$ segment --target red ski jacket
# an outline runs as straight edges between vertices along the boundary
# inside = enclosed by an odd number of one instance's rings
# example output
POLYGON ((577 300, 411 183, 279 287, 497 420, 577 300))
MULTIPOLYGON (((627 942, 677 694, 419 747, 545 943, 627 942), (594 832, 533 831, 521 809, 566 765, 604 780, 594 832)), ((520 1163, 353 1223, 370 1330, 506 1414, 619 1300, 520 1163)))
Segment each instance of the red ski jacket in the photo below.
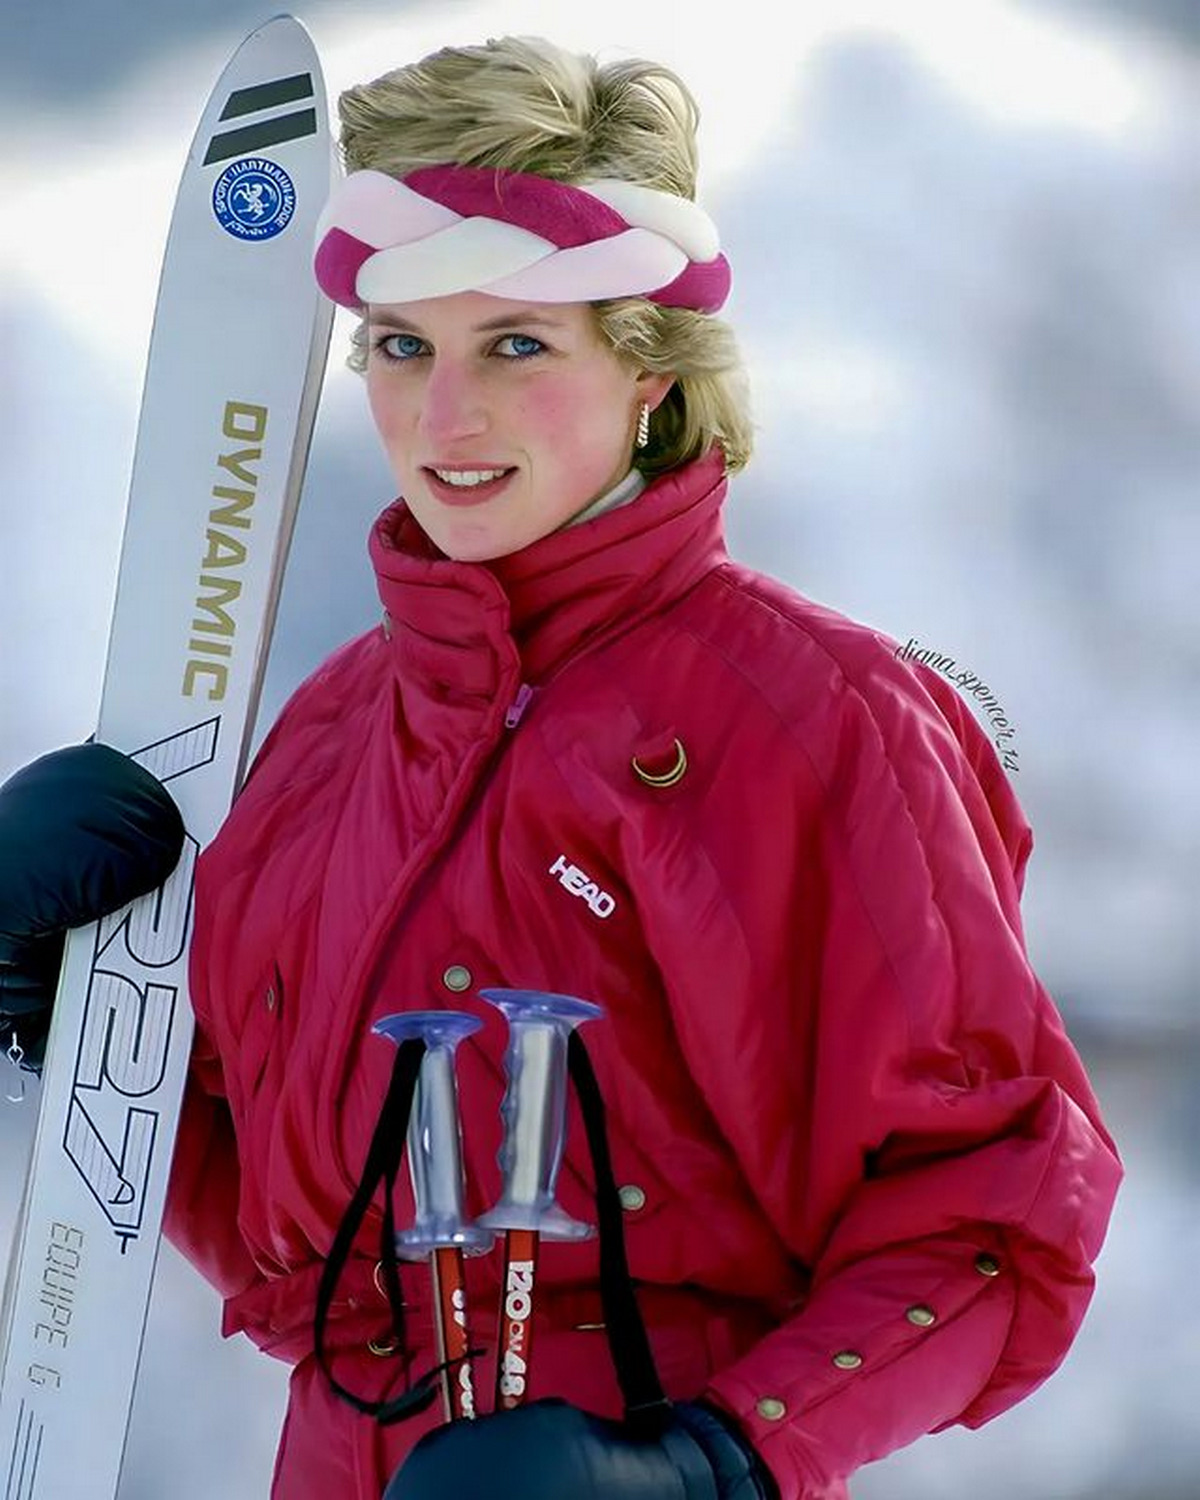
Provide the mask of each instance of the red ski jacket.
MULTIPOLYGON (((895 642, 734 563, 723 546, 723 466, 715 454, 653 483, 638 500, 488 565, 453 563, 431 548, 401 502, 385 512, 370 538, 385 622, 339 651, 291 698, 199 872, 192 975, 198 1035, 168 1208, 168 1233, 226 1296, 225 1326, 295 1365, 273 1500, 373 1499, 439 1409, 385 1429, 334 1396, 313 1357, 313 1299, 324 1259, 360 1174, 395 1055, 370 1024, 400 1009, 461 1008, 485 1024, 458 1052, 468 1210, 481 1213, 497 1200, 505 1026, 477 990, 509 985, 577 994, 605 1008, 583 1031, 605 1100, 632 1271, 668 1395, 708 1398, 733 1417, 773 1471, 784 1500, 834 1500, 855 1468, 948 1423, 980 1424, 1027 1394, 1062 1361, 1083 1316, 1121 1168, 1079 1061, 1025 953, 1018 902, 1032 835, 984 732, 936 672, 898 660, 895 642)), ((543 1245, 530 1395, 560 1395, 607 1416, 621 1411, 599 1309, 597 1243, 543 1245)), ((411 1360, 394 1350, 375 1270, 380 1220, 377 1202, 338 1292, 327 1337, 339 1381, 374 1400, 435 1363, 427 1267, 402 1266, 411 1360)), ((574 1101, 558 1193, 568 1214, 594 1219, 591 1166, 574 1101)), ((467 1262, 474 1341, 494 1349, 500 1253, 467 1262)), ((490 1409, 491 1364, 476 1369, 482 1408, 490 1409)), ((413 1211, 405 1172, 397 1222, 413 1211)))

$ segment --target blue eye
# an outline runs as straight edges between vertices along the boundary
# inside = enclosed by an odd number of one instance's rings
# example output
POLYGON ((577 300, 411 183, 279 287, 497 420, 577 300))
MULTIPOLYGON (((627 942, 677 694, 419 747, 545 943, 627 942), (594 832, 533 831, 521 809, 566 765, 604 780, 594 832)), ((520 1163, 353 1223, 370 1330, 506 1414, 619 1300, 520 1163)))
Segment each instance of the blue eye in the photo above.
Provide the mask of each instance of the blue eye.
POLYGON ((403 362, 416 357, 424 346, 424 341, 414 335, 403 333, 395 333, 379 339, 376 344, 376 350, 389 360, 403 362))
POLYGON ((545 346, 541 341, 531 336, 522 334, 505 335, 498 342, 496 351, 500 352, 502 345, 510 345, 510 352, 501 356, 506 358, 523 359, 532 357, 544 352, 545 346))
MULTIPOLYGON (((373 352, 385 361, 392 363, 407 363, 428 354, 430 349, 425 340, 414 334, 398 332, 380 335, 374 342, 373 352)), ((492 351, 504 359, 515 361, 530 359, 546 352, 546 346, 538 339, 530 335, 517 333, 503 336, 496 341, 492 351)))

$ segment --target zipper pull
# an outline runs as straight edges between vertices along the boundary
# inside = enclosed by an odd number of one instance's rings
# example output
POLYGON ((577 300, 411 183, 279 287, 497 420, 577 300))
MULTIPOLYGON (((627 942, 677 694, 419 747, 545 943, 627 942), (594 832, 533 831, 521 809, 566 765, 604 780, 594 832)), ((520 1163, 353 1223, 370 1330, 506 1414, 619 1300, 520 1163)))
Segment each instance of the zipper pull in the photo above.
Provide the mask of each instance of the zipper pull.
POLYGON ((529 684, 521 683, 517 696, 506 712, 505 719, 505 727, 511 730, 517 727, 534 695, 534 690, 529 684))

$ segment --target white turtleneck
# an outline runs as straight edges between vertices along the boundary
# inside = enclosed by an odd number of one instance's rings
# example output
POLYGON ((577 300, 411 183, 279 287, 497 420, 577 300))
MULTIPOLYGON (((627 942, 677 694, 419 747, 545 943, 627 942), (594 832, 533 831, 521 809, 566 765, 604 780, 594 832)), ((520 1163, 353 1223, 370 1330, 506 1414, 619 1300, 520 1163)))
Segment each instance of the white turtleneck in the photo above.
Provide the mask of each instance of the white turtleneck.
POLYGON ((632 468, 617 484, 593 501, 582 511, 565 524, 573 526, 592 519, 608 511, 630 503, 640 495, 646 487, 646 479, 636 468, 632 468))

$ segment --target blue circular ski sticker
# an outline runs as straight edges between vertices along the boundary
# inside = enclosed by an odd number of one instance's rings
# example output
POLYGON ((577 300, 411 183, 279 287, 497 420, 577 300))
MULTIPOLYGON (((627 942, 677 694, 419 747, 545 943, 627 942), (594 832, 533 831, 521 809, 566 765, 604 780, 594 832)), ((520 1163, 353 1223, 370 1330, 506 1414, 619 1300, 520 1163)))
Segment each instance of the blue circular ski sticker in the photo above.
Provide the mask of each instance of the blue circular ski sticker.
POLYGON ((264 240, 274 237, 287 227, 295 210, 295 189, 286 171, 274 162, 262 157, 252 156, 237 160, 225 169, 215 183, 212 200, 214 214, 222 228, 235 237, 248 240, 264 240))

